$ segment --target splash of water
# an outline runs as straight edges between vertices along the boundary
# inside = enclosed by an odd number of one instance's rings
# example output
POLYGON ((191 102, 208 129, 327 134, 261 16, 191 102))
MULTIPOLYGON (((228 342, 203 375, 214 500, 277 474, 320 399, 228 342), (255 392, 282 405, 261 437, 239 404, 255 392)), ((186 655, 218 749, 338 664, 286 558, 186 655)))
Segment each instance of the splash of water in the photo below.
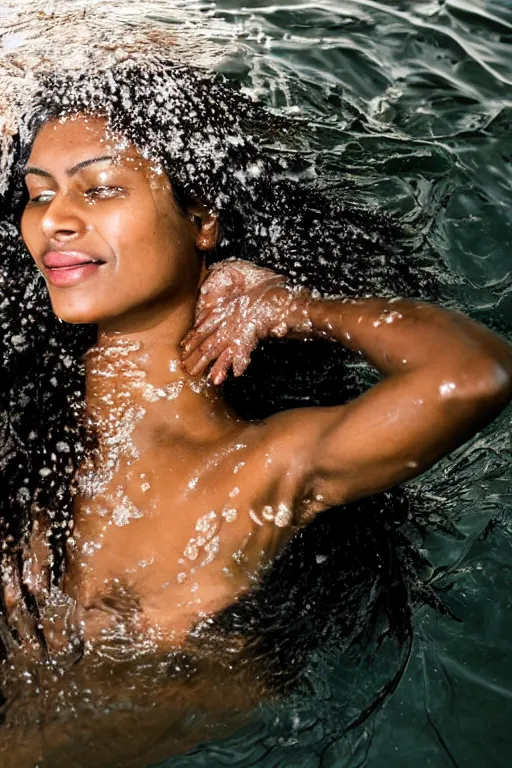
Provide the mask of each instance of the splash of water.
MULTIPOLYGON (((174 62, 212 69, 225 55, 232 45, 213 41, 208 9, 201 2, 178 0, 170 3, 139 0, 130 4, 123 0, 114 0, 106 4, 100 0, 62 0, 50 0, 43 10, 34 8, 33 0, 7 0, 0 8, 2 27, 0 56, 0 195, 6 191, 11 167, 13 138, 23 132, 23 119, 32 112, 31 104, 38 90, 38 81, 43 74, 55 71, 85 71, 104 72, 127 60, 143 56, 157 65, 158 55, 172 55, 174 62)), ((223 25, 216 21, 217 38, 223 37, 223 25)))

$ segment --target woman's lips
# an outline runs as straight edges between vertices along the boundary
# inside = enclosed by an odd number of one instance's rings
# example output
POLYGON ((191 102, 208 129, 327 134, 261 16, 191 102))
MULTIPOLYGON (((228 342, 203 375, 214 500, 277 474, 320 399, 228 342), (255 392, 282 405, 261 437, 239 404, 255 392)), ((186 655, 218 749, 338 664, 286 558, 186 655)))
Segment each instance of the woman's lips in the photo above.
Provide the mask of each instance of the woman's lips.
POLYGON ((44 271, 49 283, 57 287, 71 287, 76 285, 87 279, 96 273, 105 262, 102 260, 88 254, 77 252, 48 252, 43 256, 44 271))

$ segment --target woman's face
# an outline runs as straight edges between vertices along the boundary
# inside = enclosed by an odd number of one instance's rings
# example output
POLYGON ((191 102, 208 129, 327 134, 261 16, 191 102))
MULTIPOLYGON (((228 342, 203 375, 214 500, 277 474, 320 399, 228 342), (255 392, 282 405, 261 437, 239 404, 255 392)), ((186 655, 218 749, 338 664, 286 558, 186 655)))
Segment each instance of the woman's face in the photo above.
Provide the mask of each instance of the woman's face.
POLYGON ((21 228, 23 239, 36 264, 46 279, 53 309, 57 316, 70 323, 92 323, 124 329, 157 320, 159 314, 194 298, 201 273, 201 259, 196 249, 208 250, 215 247, 217 236, 216 220, 202 209, 193 210, 199 217, 184 215, 175 202, 168 177, 142 156, 136 148, 108 135, 104 119, 80 115, 45 124, 35 139, 26 169, 26 178, 29 200, 22 217, 21 228))

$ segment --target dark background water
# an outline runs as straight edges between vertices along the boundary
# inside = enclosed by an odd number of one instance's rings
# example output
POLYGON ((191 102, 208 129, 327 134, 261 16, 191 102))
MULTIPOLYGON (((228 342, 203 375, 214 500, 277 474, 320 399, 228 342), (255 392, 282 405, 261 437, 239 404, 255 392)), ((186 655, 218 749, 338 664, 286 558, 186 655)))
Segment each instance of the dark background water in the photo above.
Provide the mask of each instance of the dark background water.
MULTIPOLYGON (((370 202, 410 223, 429 248, 436 250, 454 275, 450 294, 472 315, 507 333, 512 317, 512 1, 454 0, 430 2, 356 0, 352 2, 292 0, 281 2, 196 1, 182 5, 204 12, 211 40, 234 43, 232 52, 219 68, 271 107, 303 121, 316 130, 308 149, 307 175, 332 175, 349 179, 370 202)), ((416 634, 412 655, 399 688, 372 724, 351 739, 341 738, 338 704, 347 682, 342 661, 332 656, 313 665, 307 693, 287 702, 282 708, 262 715, 260 723, 223 742, 198 748, 193 754, 167 762, 174 768, 249 766, 408 768, 412 765, 433 768, 507 768, 512 762, 512 622, 511 451, 509 410, 492 428, 438 466, 421 484, 444 505, 461 515, 451 535, 431 534, 423 545, 434 566, 433 577, 447 591, 447 602, 463 621, 457 622, 422 608, 415 617, 416 634)), ((160 21, 174 18, 161 1, 160 21)))

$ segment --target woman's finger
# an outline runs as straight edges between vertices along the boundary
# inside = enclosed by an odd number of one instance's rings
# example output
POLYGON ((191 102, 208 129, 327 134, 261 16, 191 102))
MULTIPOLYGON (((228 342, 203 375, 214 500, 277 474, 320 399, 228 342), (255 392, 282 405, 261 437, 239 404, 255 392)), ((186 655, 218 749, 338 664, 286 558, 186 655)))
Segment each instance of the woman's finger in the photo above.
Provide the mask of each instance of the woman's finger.
POLYGON ((243 278, 236 269, 227 264, 219 264, 211 268, 209 274, 206 278, 200 289, 201 300, 217 301, 224 297, 229 297, 243 289, 244 285, 243 278))
POLYGON ((196 330, 192 330, 182 341, 183 357, 186 357, 192 353, 197 347, 206 337, 206 335, 198 332, 196 330))
POLYGON ((208 365, 211 361, 208 356, 194 355, 193 358, 187 361, 184 361, 184 365, 188 372, 192 376, 198 376, 204 373, 208 365))
POLYGON ((224 350, 215 362, 210 372, 210 377, 214 384, 218 386, 225 381, 228 371, 231 366, 233 353, 231 347, 224 350))
POLYGON ((202 333, 211 332, 231 315, 233 314, 234 307, 227 307, 222 309, 218 308, 203 315, 200 319, 196 320, 194 328, 197 332, 202 333))
POLYGON ((183 363, 190 374, 194 376, 203 373, 207 366, 220 356, 226 347, 226 338, 217 338, 213 334, 202 341, 189 355, 184 358, 183 363))
POLYGON ((227 309, 222 311, 218 310, 198 318, 193 328, 185 336, 181 343, 182 348, 188 353, 199 343, 200 339, 206 335, 214 332, 227 318, 230 313, 227 309))
POLYGON ((219 342, 221 337, 220 330, 223 329, 223 336, 227 336, 225 321, 224 319, 220 319, 215 322, 208 323, 198 328, 194 328, 185 338, 182 343, 184 357, 191 355, 197 347, 203 343, 210 337, 212 337, 217 334, 219 342))
POLYGON ((186 354, 190 354, 196 346, 209 335, 215 331, 217 326, 221 321, 219 320, 217 324, 211 323, 204 326, 194 326, 187 334, 184 338, 181 343, 182 348, 186 354))
POLYGON ((249 365, 250 361, 250 355, 252 350, 245 347, 243 348, 238 348, 237 354, 233 356, 233 360, 232 364, 234 376, 238 377, 243 375, 249 365))
POLYGON ((201 296, 198 300, 196 306, 195 319, 196 317, 196 323, 202 319, 207 313, 215 313, 213 314, 225 313, 228 305, 233 301, 233 297, 222 296, 218 297, 211 296, 203 297, 201 296))

